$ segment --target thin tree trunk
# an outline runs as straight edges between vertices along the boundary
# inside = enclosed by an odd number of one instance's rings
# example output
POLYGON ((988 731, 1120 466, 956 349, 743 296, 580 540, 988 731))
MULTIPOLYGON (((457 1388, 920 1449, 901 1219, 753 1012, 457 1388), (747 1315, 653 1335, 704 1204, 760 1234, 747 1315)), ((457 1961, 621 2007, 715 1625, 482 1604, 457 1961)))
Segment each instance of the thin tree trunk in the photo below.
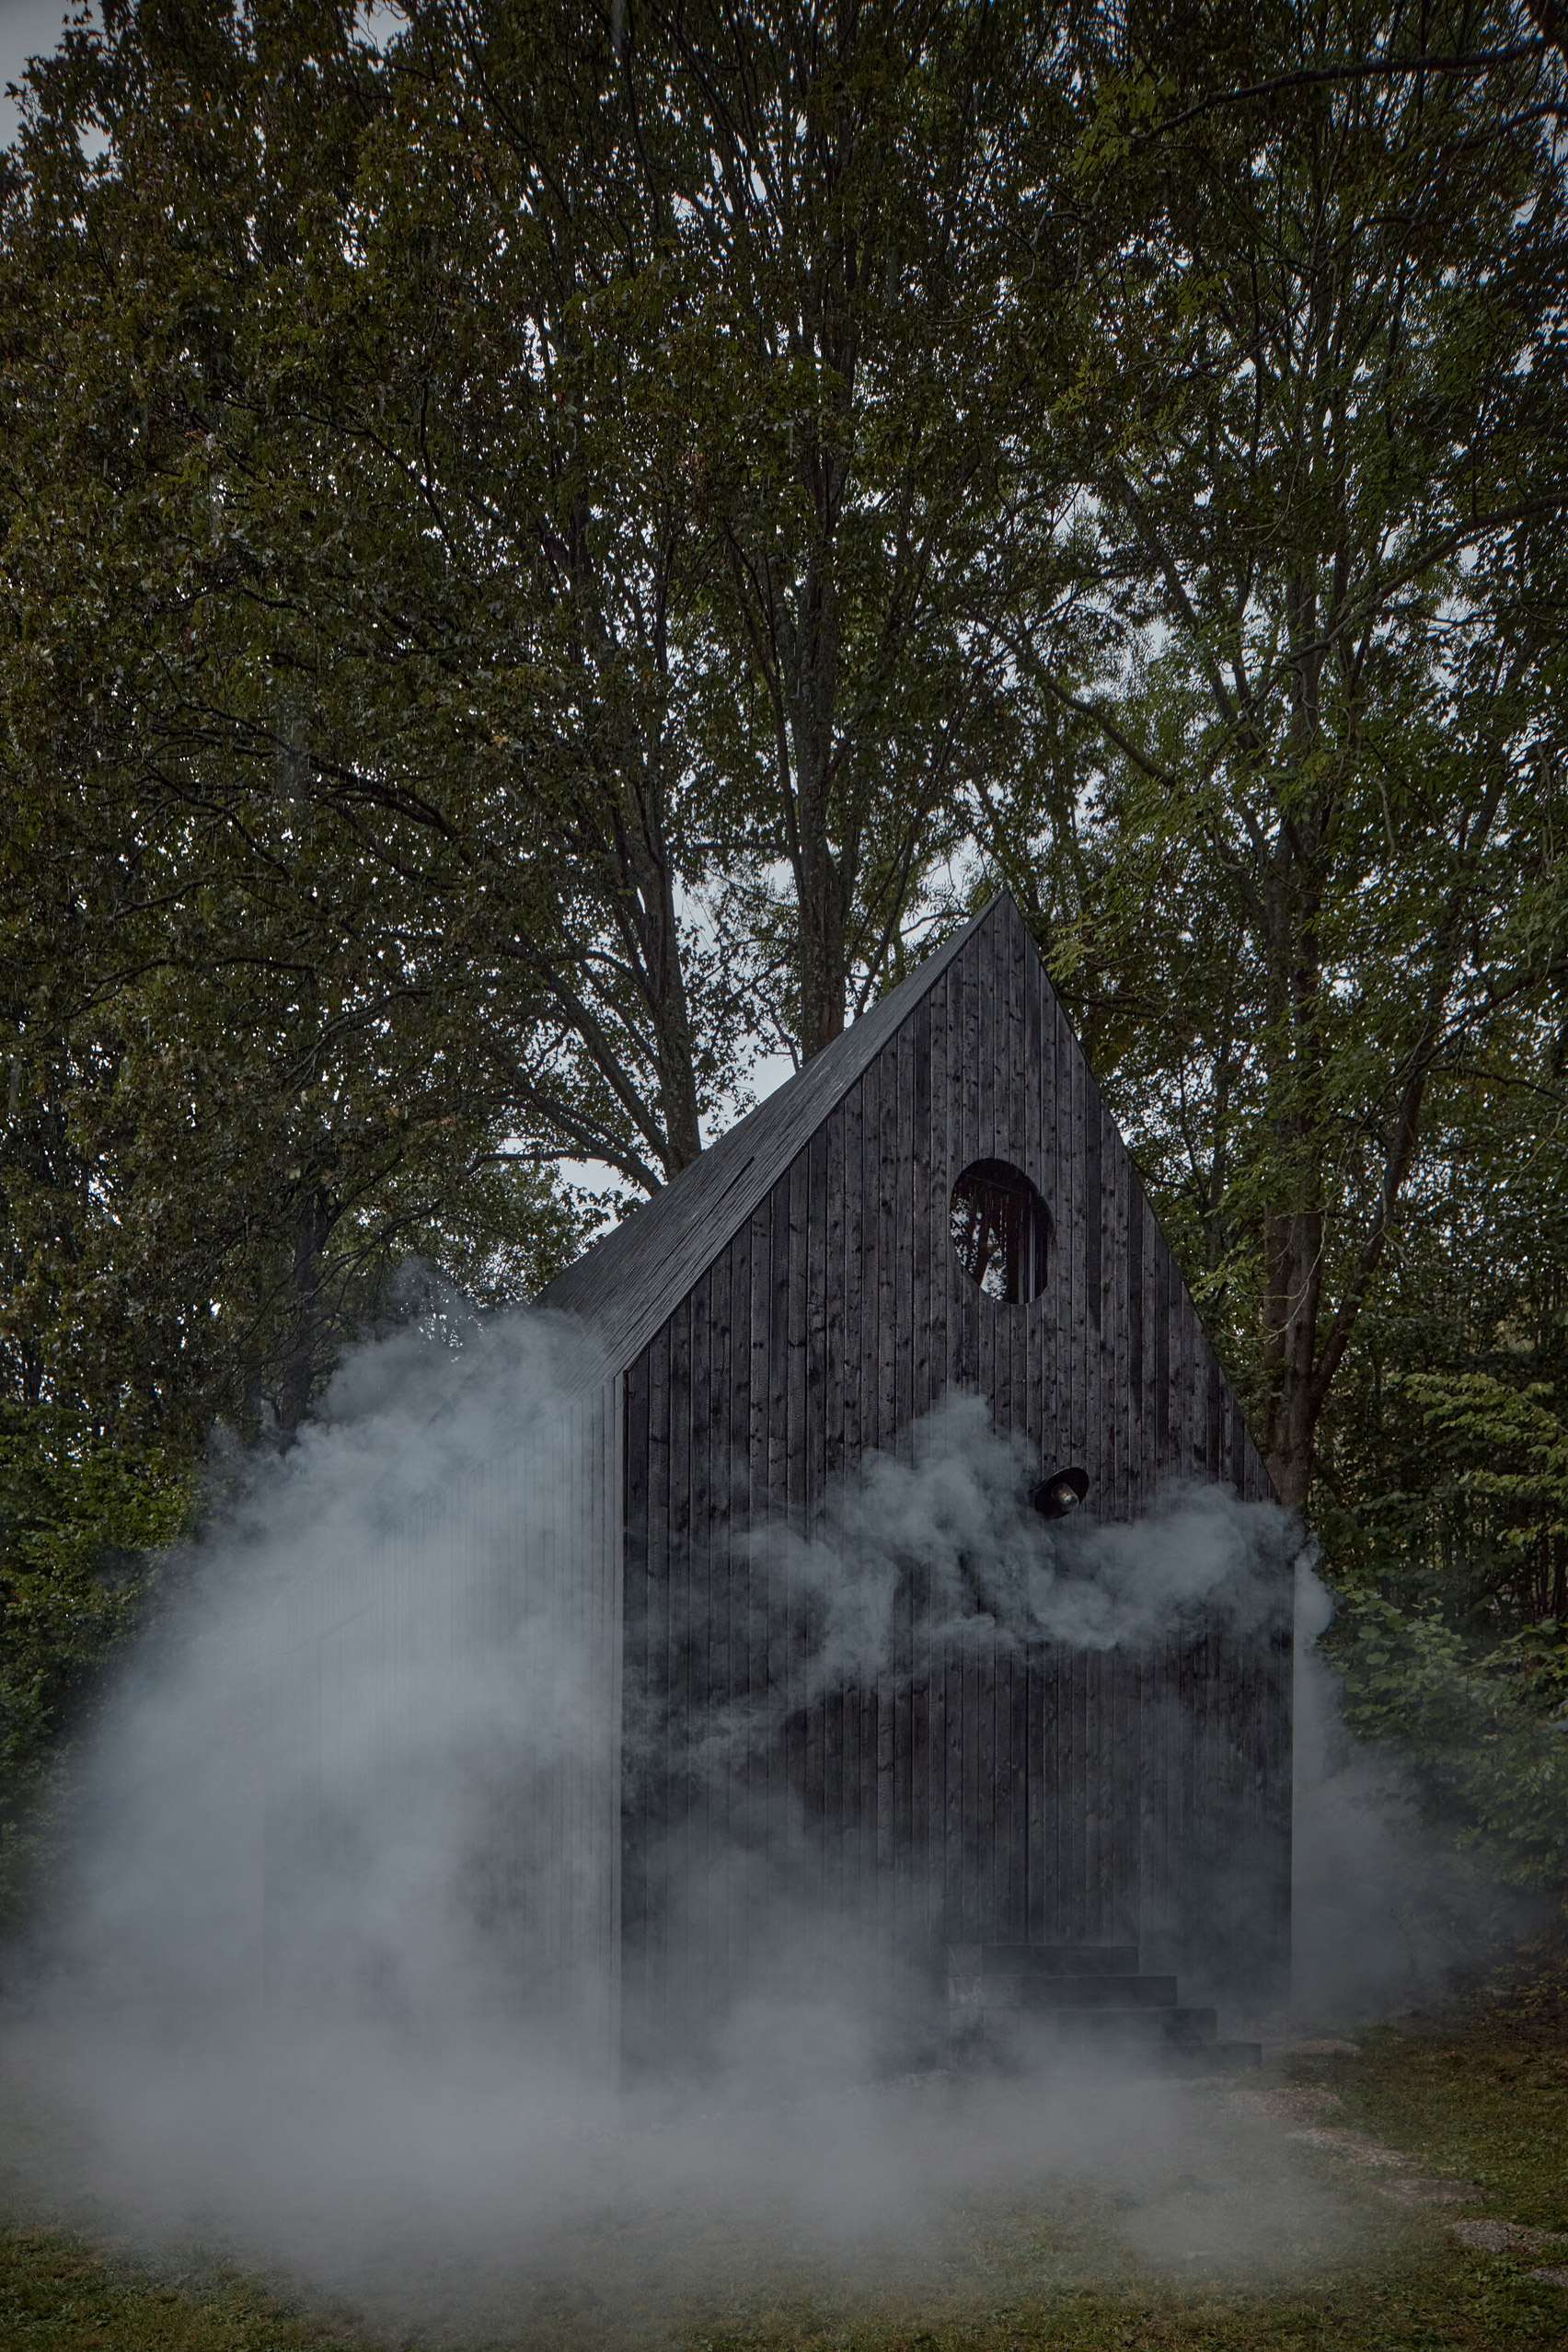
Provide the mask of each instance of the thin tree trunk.
POLYGON ((636 900, 640 969, 645 977, 660 1104, 666 1176, 673 1177, 696 1161, 702 1150, 692 1030, 670 866, 667 859, 646 855, 638 859, 636 900))
POLYGON ((1265 1220, 1264 1358, 1270 1377, 1266 1464, 1281 1503, 1297 1512, 1305 1508, 1311 1482, 1320 1405, 1314 1384, 1316 1338, 1320 1300, 1323 1221, 1320 1212, 1300 1206, 1265 1220))
POLYGON ((839 645, 836 594, 819 559, 809 567, 795 623, 786 635, 785 692, 794 772, 794 864, 797 893, 797 948, 800 996, 800 1044, 802 1059, 810 1059, 843 1032, 847 988, 845 881, 833 849, 830 830, 835 709, 838 689, 839 645))
POLYGON ((338 1213, 324 1185, 313 1186, 299 1217, 290 1274, 291 1318, 278 1392, 277 1428, 284 1446, 292 1443, 312 1403, 321 1333, 322 1257, 338 1213))
MULTIPOLYGON (((1322 812, 1306 812, 1281 821, 1264 891, 1269 965, 1270 1092, 1274 1101, 1274 1131, 1282 1193, 1263 1219, 1263 1354, 1268 1383, 1266 1462, 1280 1500, 1291 1510, 1304 1509, 1310 1485, 1317 1417, 1314 1380, 1324 1239, 1322 1148, 1317 1132, 1322 1051, 1319 1001, 1321 981, 1319 928, 1321 898, 1315 867, 1323 827, 1322 812)), ((1294 724, 1298 756, 1315 735, 1317 715, 1308 681, 1303 680, 1294 724)))

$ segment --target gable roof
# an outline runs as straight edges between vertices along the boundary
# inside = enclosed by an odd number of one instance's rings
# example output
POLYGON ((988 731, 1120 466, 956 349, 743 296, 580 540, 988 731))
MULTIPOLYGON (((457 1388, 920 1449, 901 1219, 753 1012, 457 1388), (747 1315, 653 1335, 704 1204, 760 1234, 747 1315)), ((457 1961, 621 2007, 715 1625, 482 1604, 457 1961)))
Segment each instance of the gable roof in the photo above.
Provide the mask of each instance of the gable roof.
POLYGON ((1005 892, 703 1153, 700 1158, 552 1281, 534 1302, 536 1308, 580 1316, 591 1323, 598 1342, 597 1363, 604 1375, 626 1368, 698 1280, 723 1244, 752 1214, 837 1101, 847 1091, 956 956, 1011 898, 1005 892))

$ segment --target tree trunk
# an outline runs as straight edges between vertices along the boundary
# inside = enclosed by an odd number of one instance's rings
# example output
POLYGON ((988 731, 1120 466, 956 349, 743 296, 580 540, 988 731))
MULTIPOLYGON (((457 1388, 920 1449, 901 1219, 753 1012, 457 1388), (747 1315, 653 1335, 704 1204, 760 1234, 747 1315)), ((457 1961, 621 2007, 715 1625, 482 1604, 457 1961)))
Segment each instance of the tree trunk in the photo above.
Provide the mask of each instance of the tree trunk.
POLYGON ((797 952, 800 993, 800 1046, 802 1059, 809 1059, 843 1032, 847 987, 845 877, 832 846, 830 822, 840 648, 836 594, 827 574, 832 559, 825 547, 836 518, 837 493, 830 461, 821 459, 807 473, 824 478, 812 483, 825 548, 807 564, 798 609, 784 639, 785 698, 794 773, 793 858, 797 894, 797 952))
POLYGON ((645 833, 634 850, 634 890, 628 908, 635 928, 637 964, 643 977, 652 1036, 666 1177, 673 1177, 696 1161, 702 1150, 692 1031, 670 866, 657 833, 651 842, 645 833))
POLYGON ((308 1192, 299 1216, 289 1282, 291 1312, 281 1370, 276 1413, 277 1431, 283 1446, 291 1445, 311 1405, 319 1362, 321 1322, 322 1257, 339 1212, 324 1185, 317 1184, 308 1192))
MULTIPOLYGON (((1319 1113, 1322 1079, 1320 851, 1325 826, 1325 812, 1306 807, 1280 818, 1261 896, 1265 917, 1270 1045, 1267 1056, 1277 1193, 1263 1217, 1262 1333, 1268 1399, 1266 1460, 1276 1491, 1286 1509, 1304 1510, 1311 1482, 1320 1399, 1316 1375, 1324 1240, 1322 1141, 1319 1113)), ((1292 748, 1301 761, 1315 745, 1319 724, 1314 679, 1309 663, 1297 667, 1292 748)), ((1310 592, 1292 591, 1293 619, 1298 631, 1315 617, 1310 592)))
POLYGON ((1283 1505, 1293 1511, 1304 1511, 1311 1482, 1320 1405, 1314 1376, 1321 1281, 1323 1219, 1314 1209, 1297 1208, 1265 1219, 1264 1359, 1269 1378, 1266 1466, 1283 1505))

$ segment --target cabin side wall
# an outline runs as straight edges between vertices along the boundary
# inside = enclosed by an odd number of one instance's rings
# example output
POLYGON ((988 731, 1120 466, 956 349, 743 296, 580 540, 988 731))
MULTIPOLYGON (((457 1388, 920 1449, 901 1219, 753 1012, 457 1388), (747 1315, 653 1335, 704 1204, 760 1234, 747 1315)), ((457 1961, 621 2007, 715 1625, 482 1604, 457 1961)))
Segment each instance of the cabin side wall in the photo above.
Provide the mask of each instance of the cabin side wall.
POLYGON ((1289 1635, 1244 1640, 1219 1628, 1143 1654, 1038 1648, 1024 1657, 967 1654, 810 1705, 792 1689, 788 1606, 744 1538, 770 1521, 810 1527, 830 1482, 870 1449, 907 1450, 911 1424, 953 1386, 978 1391, 1042 1463, 1086 1468, 1090 1512, 1113 1521, 1139 1518, 1169 1482, 1198 1479, 1267 1500, 1269 1484, 1124 1149, 1016 911, 1006 902, 956 957, 629 1368, 625 1386, 626 1660, 639 1742, 627 1795, 628 2035, 651 2053, 721 2010, 808 1897, 849 1948, 864 1933, 901 1942, 1142 1942, 1146 1961, 1215 1978, 1225 1964, 1204 1923, 1219 1920, 1237 1974, 1277 1977, 1288 1940, 1289 1635), (1017 1162, 1043 1193, 1054 1227, 1045 1289, 1027 1305, 997 1304, 958 1267, 949 1229, 951 1188, 966 1164, 988 1157, 1017 1162), (674 1750, 697 1724, 764 1698, 778 1735, 706 1772, 674 1750))

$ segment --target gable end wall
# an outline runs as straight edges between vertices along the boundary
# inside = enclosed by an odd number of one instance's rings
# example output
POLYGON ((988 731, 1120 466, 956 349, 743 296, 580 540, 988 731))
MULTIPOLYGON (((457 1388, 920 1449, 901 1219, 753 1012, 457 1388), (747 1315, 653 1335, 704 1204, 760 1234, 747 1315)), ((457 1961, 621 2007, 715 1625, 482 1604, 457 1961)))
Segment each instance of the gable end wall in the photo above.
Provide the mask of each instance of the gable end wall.
POLYGON ((778 1853, 793 1854, 827 1912, 928 1946, 933 1942, 1141 1942, 1145 1963, 1223 1977, 1216 1931, 1243 1977, 1277 1977, 1288 1931, 1289 1644, 1216 1634, 1141 1654, 1040 1649, 1024 1661, 954 1662, 804 1708, 790 1708, 776 1600, 737 1546, 748 1529, 776 1519, 809 1527, 829 1483, 871 1448, 907 1451, 910 1424, 952 1386, 976 1390, 1043 1465, 1083 1464, 1098 1517, 1137 1518, 1169 1481, 1221 1482, 1262 1501, 1269 1482, 1124 1149, 1015 907, 1000 899, 629 1366, 625 1379, 626 1666, 642 1761, 628 1784, 626 1841, 628 1996, 650 2042, 674 2029, 670 2001, 721 2009, 770 1937, 778 1853), (951 1186, 968 1161, 1013 1159, 1034 1179, 1053 1218, 1048 1283, 1035 1301, 1009 1308, 985 1297, 959 1269, 948 1235, 951 1186), (764 1689, 781 1694, 778 1742, 732 1775, 685 1780, 660 1741, 764 1689))

